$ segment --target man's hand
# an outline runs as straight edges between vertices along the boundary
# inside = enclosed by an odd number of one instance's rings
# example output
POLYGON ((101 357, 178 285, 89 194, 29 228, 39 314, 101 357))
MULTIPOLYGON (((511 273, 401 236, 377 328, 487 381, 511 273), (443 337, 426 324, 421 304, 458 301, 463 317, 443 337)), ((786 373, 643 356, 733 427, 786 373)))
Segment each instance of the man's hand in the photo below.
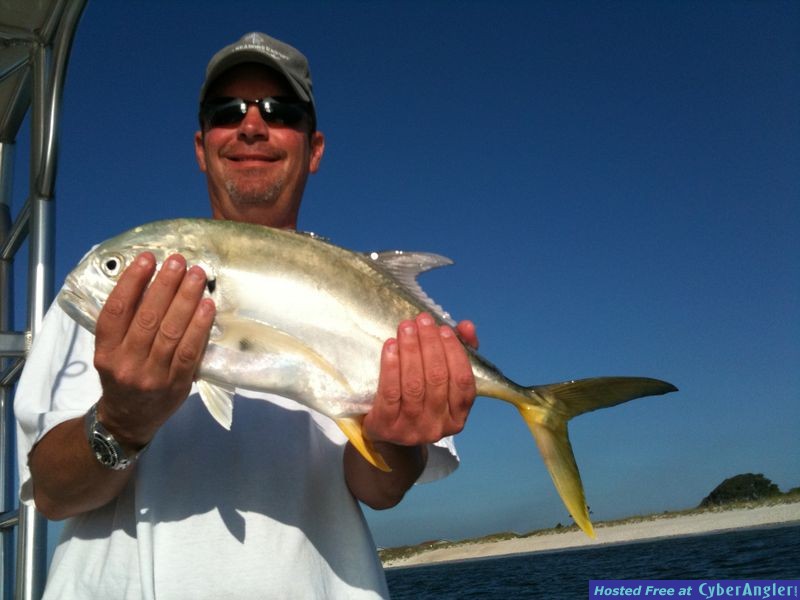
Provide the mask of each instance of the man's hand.
POLYGON ((189 393, 194 376, 202 357, 214 317, 214 302, 202 297, 206 280, 203 270, 196 266, 186 270, 186 260, 180 255, 170 256, 148 288, 157 264, 152 254, 143 252, 124 272, 109 296, 99 316, 96 329, 95 364, 104 391, 98 410, 99 421, 123 444, 134 448, 146 445, 158 429, 177 409, 189 393))
POLYGON ((372 409, 365 417, 362 426, 365 437, 372 441, 392 469, 392 473, 384 473, 366 463, 349 443, 345 451, 345 474, 348 485, 355 497, 373 508, 388 508, 398 503, 424 469, 427 458, 427 445, 462 430, 475 398, 476 391, 474 378, 468 355, 458 337, 474 348, 478 343, 474 325, 466 320, 457 325, 458 336, 450 326, 438 326, 430 315, 422 313, 416 319, 402 322, 398 328, 397 338, 388 340, 383 347, 378 388, 372 409))
MULTIPOLYGON (((422 313, 414 320, 405 321, 399 324, 397 338, 386 341, 382 352, 379 384, 373 407, 364 419, 363 426, 365 436, 374 442, 386 442, 407 446, 425 445, 460 432, 463 428, 475 397, 475 382, 468 356, 455 332, 449 326, 438 326, 430 315, 422 313)), ((469 322, 462 322, 458 327, 459 332, 470 345, 478 346, 474 326, 469 322)))
MULTIPOLYGON (((213 301, 202 298, 206 275, 198 266, 187 270, 185 260, 179 256, 171 256, 148 288, 157 264, 152 254, 143 253, 128 267, 111 293, 98 319, 96 331, 95 363, 104 390, 98 409, 98 418, 126 450, 135 451, 147 444, 158 429, 181 404, 188 394, 211 328, 215 311, 213 301)), ((87 444, 82 417, 65 421, 48 432, 34 447, 29 457, 35 503, 38 509, 50 519, 62 519, 100 507, 117 497, 130 478, 133 470, 115 471, 101 466, 87 444)))

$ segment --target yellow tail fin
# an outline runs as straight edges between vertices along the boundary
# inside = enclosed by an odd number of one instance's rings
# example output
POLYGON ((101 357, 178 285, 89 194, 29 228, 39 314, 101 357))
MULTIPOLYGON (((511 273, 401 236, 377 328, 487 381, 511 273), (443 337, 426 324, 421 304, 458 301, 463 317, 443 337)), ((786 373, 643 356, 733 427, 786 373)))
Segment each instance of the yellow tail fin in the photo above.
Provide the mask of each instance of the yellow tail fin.
POLYGON ((520 412, 531 430, 557 491, 575 523, 592 539, 596 537, 589 515, 579 472, 568 436, 566 422, 562 422, 555 425, 546 426, 536 421, 533 412, 520 407, 520 412))
POLYGON ((594 538, 595 534, 589 516, 579 472, 568 436, 567 421, 572 417, 594 410, 611 406, 643 396, 664 394, 678 389, 670 384, 656 379, 625 377, 606 377, 581 380, 519 389, 523 393, 512 397, 501 397, 515 405, 526 422, 535 439, 549 473, 560 496, 575 522, 588 536, 594 538))

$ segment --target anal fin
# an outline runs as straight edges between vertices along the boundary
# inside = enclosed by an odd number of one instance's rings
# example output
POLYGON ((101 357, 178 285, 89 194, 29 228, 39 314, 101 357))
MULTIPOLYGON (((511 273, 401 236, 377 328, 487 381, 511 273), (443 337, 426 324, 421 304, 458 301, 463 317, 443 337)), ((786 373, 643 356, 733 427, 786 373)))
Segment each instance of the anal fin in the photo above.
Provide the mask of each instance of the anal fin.
POLYGON ((363 436, 362 425, 363 417, 344 417, 335 420, 336 423, 347 437, 350 442, 367 461, 375 467, 384 472, 391 472, 391 469, 380 454, 374 447, 370 441, 363 436))

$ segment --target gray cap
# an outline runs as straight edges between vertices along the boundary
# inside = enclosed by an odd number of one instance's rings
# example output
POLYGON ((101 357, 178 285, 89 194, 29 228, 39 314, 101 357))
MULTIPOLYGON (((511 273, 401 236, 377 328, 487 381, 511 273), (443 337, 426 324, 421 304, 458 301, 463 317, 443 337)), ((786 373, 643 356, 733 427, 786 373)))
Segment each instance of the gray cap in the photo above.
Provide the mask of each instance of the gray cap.
POLYGON ((244 35, 236 42, 223 48, 212 57, 206 69, 205 79, 200 91, 200 102, 202 103, 210 85, 227 70, 244 63, 259 63, 276 70, 284 76, 299 99, 311 103, 312 117, 316 122, 316 111, 312 91, 312 82, 307 59, 299 50, 287 44, 260 32, 253 32, 244 35))

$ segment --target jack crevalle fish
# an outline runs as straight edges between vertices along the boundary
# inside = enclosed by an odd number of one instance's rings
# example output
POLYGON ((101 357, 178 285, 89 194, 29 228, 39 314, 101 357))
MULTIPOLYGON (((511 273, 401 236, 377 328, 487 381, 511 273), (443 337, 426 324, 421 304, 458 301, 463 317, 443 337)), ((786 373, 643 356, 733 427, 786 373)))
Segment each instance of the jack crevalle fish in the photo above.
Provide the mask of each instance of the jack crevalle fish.
MULTIPOLYGON (((94 333, 97 317, 122 271, 143 251, 153 252, 160 266, 173 252, 182 254, 188 263, 201 266, 208 276, 205 293, 215 301, 217 311, 210 339, 197 376, 200 396, 213 417, 225 428, 232 427, 234 387, 276 393, 299 402, 332 418, 365 459, 383 471, 391 468, 362 434, 361 422, 371 406, 378 381, 380 351, 385 340, 394 336, 399 323, 427 310, 441 323, 454 324, 448 315, 423 292, 415 279, 422 272, 452 262, 436 254, 401 251, 356 253, 307 234, 221 220, 179 219, 144 224, 99 245, 70 273, 57 299, 61 307, 78 323, 94 333)), ((594 537, 578 469, 568 437, 566 421, 575 416, 643 396, 664 394, 677 388, 657 379, 630 377, 605 377, 526 387, 508 380, 497 368, 467 346, 479 395, 507 401, 517 408, 533 434, 554 483, 572 518, 589 535, 594 537)))

